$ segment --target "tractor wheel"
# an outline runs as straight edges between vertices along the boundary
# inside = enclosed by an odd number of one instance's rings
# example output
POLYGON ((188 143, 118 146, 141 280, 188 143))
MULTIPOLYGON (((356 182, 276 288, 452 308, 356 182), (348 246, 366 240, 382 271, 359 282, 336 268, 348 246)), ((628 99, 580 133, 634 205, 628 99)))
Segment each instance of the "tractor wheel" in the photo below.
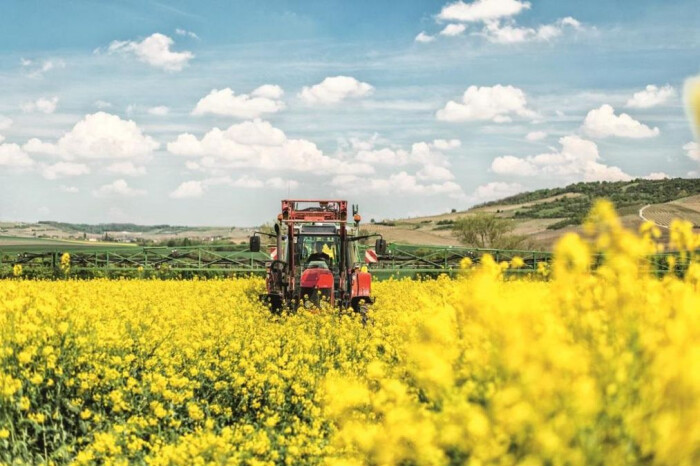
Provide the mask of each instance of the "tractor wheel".
POLYGON ((362 323, 365 325, 372 320, 371 319, 368 314, 369 314, 369 304, 364 300, 353 300, 352 305, 353 311, 361 316, 362 323))

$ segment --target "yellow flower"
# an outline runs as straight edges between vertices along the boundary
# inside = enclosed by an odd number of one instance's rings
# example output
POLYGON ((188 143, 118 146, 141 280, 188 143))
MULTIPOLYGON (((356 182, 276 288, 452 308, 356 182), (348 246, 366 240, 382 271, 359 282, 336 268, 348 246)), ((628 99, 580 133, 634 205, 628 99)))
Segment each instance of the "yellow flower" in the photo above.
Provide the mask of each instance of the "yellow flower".
POLYGON ((46 418, 44 414, 42 413, 30 413, 28 416, 29 419, 39 424, 43 424, 46 418))

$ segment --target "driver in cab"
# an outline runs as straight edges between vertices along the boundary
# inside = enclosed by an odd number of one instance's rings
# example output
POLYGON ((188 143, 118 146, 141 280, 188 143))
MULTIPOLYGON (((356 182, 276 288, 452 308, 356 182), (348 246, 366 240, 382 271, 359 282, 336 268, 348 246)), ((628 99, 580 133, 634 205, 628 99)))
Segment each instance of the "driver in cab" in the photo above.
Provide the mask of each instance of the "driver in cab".
POLYGON ((329 265, 331 261, 332 256, 332 250, 326 245, 322 242, 315 242, 314 249, 315 251, 309 255, 308 260, 308 268, 318 268, 329 269, 329 265))

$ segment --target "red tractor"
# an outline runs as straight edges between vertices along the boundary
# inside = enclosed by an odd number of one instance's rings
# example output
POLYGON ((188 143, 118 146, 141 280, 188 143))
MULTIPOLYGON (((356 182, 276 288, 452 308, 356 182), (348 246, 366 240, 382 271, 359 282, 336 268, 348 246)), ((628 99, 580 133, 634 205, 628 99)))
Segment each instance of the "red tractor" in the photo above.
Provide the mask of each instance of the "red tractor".
POLYGON ((386 242, 378 235, 358 235, 360 217, 357 206, 353 205, 353 216, 349 220, 347 201, 335 200, 283 200, 281 212, 274 227, 275 233, 256 232, 250 239, 250 252, 259 252, 261 247, 260 235, 266 235, 275 239, 276 244, 271 253, 272 261, 267 264, 266 293, 259 297, 277 314, 284 309, 295 310, 300 306, 319 306, 323 300, 344 310, 350 308, 364 316, 373 300, 371 296, 371 274, 362 271, 358 253, 357 241, 379 236, 374 247, 378 255, 385 254, 386 242))

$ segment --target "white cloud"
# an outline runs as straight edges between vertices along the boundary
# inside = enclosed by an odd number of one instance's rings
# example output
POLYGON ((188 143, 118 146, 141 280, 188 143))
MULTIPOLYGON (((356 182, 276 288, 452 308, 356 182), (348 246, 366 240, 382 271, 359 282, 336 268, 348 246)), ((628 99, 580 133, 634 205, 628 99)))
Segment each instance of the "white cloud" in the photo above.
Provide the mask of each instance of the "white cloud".
POLYGON ((651 128, 641 123, 625 113, 620 114, 619 116, 615 115, 613 107, 606 104, 599 108, 589 111, 583 123, 583 128, 590 136, 602 138, 612 136, 630 138, 648 138, 657 136, 660 132, 658 127, 651 128))
POLYGON ((452 139, 448 140, 442 139, 435 139, 432 144, 433 147, 439 150, 449 150, 461 147, 461 141, 458 139, 452 139))
POLYGON ((175 31, 176 35, 184 36, 199 40, 199 36, 195 33, 181 28, 177 28, 175 31))
POLYGON ((70 193, 78 193, 79 191, 78 187, 72 186, 60 185, 59 189, 61 192, 70 193))
POLYGON ((148 156, 159 147, 159 143, 149 136, 143 134, 142 130, 132 120, 123 120, 118 116, 103 112, 96 113, 87 115, 75 125, 71 131, 65 134, 55 143, 45 143, 35 138, 30 140, 24 147, 28 152, 35 152, 59 155, 67 160, 78 159, 127 159, 148 156))
POLYGON ((416 173, 417 179, 422 180, 454 180, 455 178, 454 174, 445 166, 433 165, 426 165, 416 173))
POLYGON ((498 123, 510 121, 512 115, 527 118, 534 118, 537 114, 528 108, 525 94, 521 89, 511 86, 496 85, 492 87, 485 87, 470 86, 462 96, 462 102, 449 101, 444 108, 437 111, 436 116, 438 120, 453 122, 486 120, 490 120, 498 123))
POLYGON ((207 170, 249 168, 257 168, 265 170, 293 170, 317 174, 336 173, 373 173, 373 168, 368 163, 336 159, 324 154, 313 142, 302 139, 290 139, 279 129, 274 127, 268 122, 257 119, 233 125, 224 131, 214 127, 200 139, 191 134, 183 133, 167 145, 168 151, 176 155, 199 157, 197 161, 202 168, 207 170))
POLYGON ((127 176, 142 176, 146 174, 146 168, 143 166, 136 166, 133 162, 129 161, 123 162, 117 162, 112 164, 107 167, 107 170, 110 172, 127 176))
POLYGON ((247 175, 243 175, 237 179, 229 182, 230 186, 241 188, 255 189, 264 187, 264 183, 260 180, 256 178, 247 175))
POLYGON ((505 198, 525 191, 524 187, 517 183, 494 182, 490 182, 485 184, 478 186, 469 197, 470 200, 475 203, 481 203, 505 198))
POLYGON ((296 180, 285 180, 279 177, 272 177, 265 182, 266 186, 274 189, 285 190, 287 189, 292 190, 298 188, 299 184, 296 180))
POLYGON ((359 161, 368 163, 374 165, 385 165, 396 166, 408 164, 410 155, 407 151, 400 149, 383 148, 381 149, 370 149, 357 151, 356 159, 359 161))
POLYGON ((98 109, 102 109, 111 108, 112 106, 113 105, 109 102, 102 100, 96 100, 94 104, 98 109))
POLYGON ((356 80, 356 78, 347 76, 326 77, 321 83, 308 87, 303 87, 302 91, 299 93, 299 97, 309 104, 331 104, 339 102, 349 98, 359 98, 370 94, 374 89, 370 84, 356 80))
POLYGON ((511 44, 532 41, 549 41, 563 35, 565 28, 569 28, 580 31, 584 29, 579 21, 571 17, 567 17, 550 24, 541 25, 536 28, 524 27, 520 27, 512 20, 508 20, 503 22, 496 20, 486 21, 483 30, 477 34, 482 36, 492 43, 505 44, 511 44))
POLYGON ((163 116, 168 115, 170 109, 166 106, 156 106, 148 109, 147 112, 152 115, 159 116, 163 116))
POLYGON ((55 112, 58 104, 58 97, 54 97, 50 98, 40 98, 35 101, 31 102, 24 102, 21 106, 22 111, 26 113, 39 112, 47 114, 51 114, 55 112))
POLYGON ((257 88, 251 92, 251 96, 260 97, 271 99, 279 99, 283 96, 284 92, 283 88, 278 85, 266 84, 257 88))
POLYGON ((455 24, 453 22, 470 23, 483 23, 482 31, 473 34, 485 37, 489 42, 504 44, 520 43, 530 41, 549 41, 562 35, 565 28, 580 30, 584 29, 580 22, 572 17, 562 18, 552 23, 533 27, 522 27, 517 25, 514 16, 531 7, 531 3, 518 0, 478 0, 468 3, 460 0, 456 2, 445 5, 437 16, 437 21, 449 21, 453 23, 446 26, 440 34, 445 35, 458 35, 463 33, 465 29, 465 24, 455 24))
POLYGON ((573 135, 560 138, 561 150, 522 158, 508 155, 495 158, 492 162, 491 170, 498 174, 516 176, 534 176, 551 177, 564 181, 607 181, 630 180, 630 176, 617 167, 602 164, 597 145, 593 142, 573 135))
POLYGON ((422 31, 414 38, 415 42, 424 43, 434 42, 435 38, 434 36, 429 35, 423 31, 422 31))
POLYGON ((491 170, 498 174, 509 175, 519 175, 524 176, 529 175, 533 175, 537 173, 537 168, 534 164, 527 160, 510 155, 506 155, 495 158, 492 162, 491 170))
POLYGON ((30 138, 22 147, 23 150, 29 153, 37 153, 53 155, 57 155, 57 148, 55 144, 42 142, 39 138, 30 138))
POLYGON ((50 59, 39 62, 33 60, 21 58, 20 60, 22 67, 28 71, 27 75, 31 78, 41 78, 46 73, 54 69, 65 68, 65 62, 60 59, 50 59))
POLYGON ((123 179, 118 179, 111 183, 102 186, 96 190, 93 191, 93 195, 97 197, 131 197, 146 195, 146 190, 136 189, 128 186, 127 182, 123 179))
POLYGON ((178 199, 187 198, 198 198, 202 196, 204 192, 203 183, 200 181, 187 181, 180 184, 177 189, 170 193, 169 197, 178 199))
POLYGON ((53 180, 61 178, 79 176, 89 174, 90 170, 88 166, 82 163, 62 162, 58 162, 51 165, 44 165, 41 169, 41 173, 44 178, 49 180, 53 180))
POLYGON ((170 194, 170 198, 198 198, 204 195, 208 191, 210 187, 224 185, 236 188, 251 189, 258 189, 266 187, 274 189, 288 189, 292 190, 298 188, 299 184, 296 180, 286 180, 280 177, 273 177, 265 181, 249 175, 244 175, 234 180, 227 176, 210 178, 199 181, 194 180, 185 182, 179 185, 177 189, 170 194))
POLYGON ((195 55, 189 51, 179 52, 175 52, 170 49, 174 43, 173 39, 165 35, 159 33, 155 33, 140 42, 132 41, 113 41, 108 48, 108 53, 112 54, 117 53, 134 55, 140 61, 148 64, 154 67, 162 69, 166 71, 181 71, 195 55))
POLYGON ((669 175, 663 172, 653 172, 648 175, 643 177, 644 179, 651 180, 658 180, 669 179, 670 177, 669 175))
POLYGON ((530 3, 517 0, 477 0, 468 4, 460 0, 459 1, 445 5, 439 14, 438 19, 446 21, 454 21, 473 22, 490 20, 517 15, 522 11, 530 8, 530 3))
POLYGON ((13 123, 12 119, 3 115, 0 115, 0 130, 4 130, 9 128, 13 123))
POLYGON ((700 145, 695 142, 689 142, 682 147, 686 152, 687 157, 693 160, 700 162, 700 145))
POLYGON ((244 119, 255 118, 270 113, 275 113, 284 109, 285 105, 282 101, 263 96, 276 94, 280 95, 281 88, 277 86, 268 85, 258 88, 253 92, 257 95, 240 94, 236 95, 229 87, 221 90, 214 89, 206 96, 199 100, 192 112, 193 115, 215 114, 220 115, 231 116, 244 119))
POLYGON ((418 177, 402 171, 398 173, 392 174, 385 178, 374 177, 370 178, 366 177, 361 178, 354 175, 340 175, 333 178, 330 183, 336 190, 339 195, 373 194, 384 195, 442 195, 457 199, 464 199, 464 193, 461 187, 453 181, 445 181, 441 183, 421 183, 418 177))
POLYGON ((13 143, 11 144, 0 144, 0 167, 4 167, 14 169, 26 169, 31 167, 34 165, 34 161, 22 150, 19 145, 13 143))
POLYGON ((634 93, 632 97, 627 101, 626 106, 633 108, 648 108, 657 106, 663 104, 676 95, 675 89, 668 84, 661 87, 654 85, 647 85, 644 90, 634 93))
POLYGON ((543 139, 547 137, 547 133, 544 131, 531 131, 533 132, 529 132, 526 136, 527 141, 538 141, 543 139))
POLYGON ((465 31, 466 27, 464 24, 455 24, 453 23, 446 26, 441 30, 439 34, 444 36, 448 36, 452 37, 460 35, 465 31))
POLYGON ((0 143, 4 143, 3 142, 5 139, 6 138, 2 135, 0 135, 0 143))

